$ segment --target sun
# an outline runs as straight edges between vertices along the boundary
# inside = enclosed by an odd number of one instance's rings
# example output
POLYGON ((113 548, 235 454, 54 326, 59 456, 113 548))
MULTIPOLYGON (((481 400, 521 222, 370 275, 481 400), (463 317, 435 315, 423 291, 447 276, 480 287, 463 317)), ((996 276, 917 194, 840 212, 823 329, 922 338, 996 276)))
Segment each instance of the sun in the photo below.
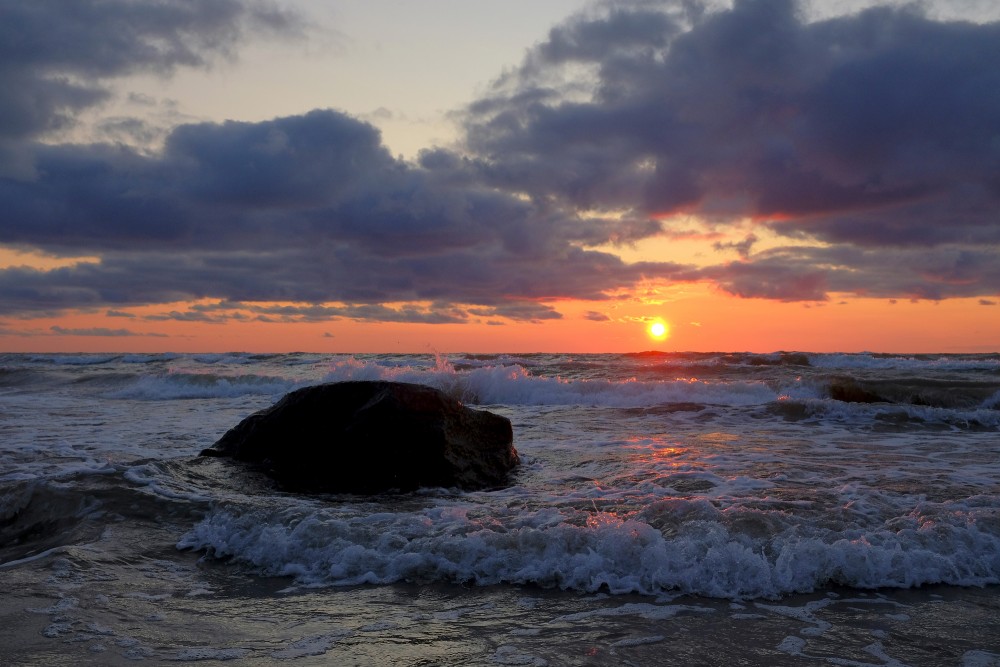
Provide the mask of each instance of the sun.
POLYGON ((659 341, 665 340, 669 335, 669 326, 664 320, 657 319, 648 324, 647 331, 648 335, 653 339, 659 341))

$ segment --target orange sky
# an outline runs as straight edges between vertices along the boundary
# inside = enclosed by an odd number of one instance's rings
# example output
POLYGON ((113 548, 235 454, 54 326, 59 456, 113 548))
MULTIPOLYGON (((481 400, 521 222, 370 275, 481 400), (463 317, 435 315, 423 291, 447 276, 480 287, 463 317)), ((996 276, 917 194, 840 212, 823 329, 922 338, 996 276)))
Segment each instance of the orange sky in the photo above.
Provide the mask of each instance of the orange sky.
POLYGON ((181 309, 182 303, 163 308, 132 309, 137 317, 109 317, 103 314, 77 314, 30 320, 5 320, 0 328, 23 333, 0 335, 0 348, 12 352, 210 352, 233 351, 266 352, 294 351, 350 353, 373 352, 449 353, 466 352, 631 352, 655 349, 667 351, 860 351, 918 353, 990 352, 1000 350, 1000 311, 997 306, 982 305, 978 299, 954 299, 937 302, 847 298, 822 304, 783 303, 761 299, 741 299, 713 292, 707 287, 685 286, 664 303, 647 305, 626 300, 617 303, 571 302, 554 303, 564 318, 534 323, 409 324, 339 320, 312 323, 250 322, 229 321, 222 324, 143 320, 142 313, 181 309), (669 322, 670 336, 657 342, 646 333, 647 323, 655 317, 669 322), (611 318, 604 322, 587 319, 587 312, 600 312, 611 318), (126 329, 131 335, 109 335, 126 329), (104 328, 106 335, 91 335, 104 328))

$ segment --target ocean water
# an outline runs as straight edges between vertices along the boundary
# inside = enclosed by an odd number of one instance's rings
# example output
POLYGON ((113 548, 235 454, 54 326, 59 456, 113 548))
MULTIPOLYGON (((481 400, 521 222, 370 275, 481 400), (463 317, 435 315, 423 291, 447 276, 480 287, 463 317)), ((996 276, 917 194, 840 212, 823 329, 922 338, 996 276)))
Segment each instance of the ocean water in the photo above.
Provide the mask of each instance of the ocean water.
POLYGON ((1000 665, 1000 355, 770 354, 647 353, 630 355, 133 355, 0 354, 0 665, 213 663, 323 665, 1000 665), (300 386, 348 379, 385 379, 424 383, 511 419, 522 464, 505 489, 469 493, 444 488, 373 497, 289 494, 232 461, 196 456, 243 418, 300 386))

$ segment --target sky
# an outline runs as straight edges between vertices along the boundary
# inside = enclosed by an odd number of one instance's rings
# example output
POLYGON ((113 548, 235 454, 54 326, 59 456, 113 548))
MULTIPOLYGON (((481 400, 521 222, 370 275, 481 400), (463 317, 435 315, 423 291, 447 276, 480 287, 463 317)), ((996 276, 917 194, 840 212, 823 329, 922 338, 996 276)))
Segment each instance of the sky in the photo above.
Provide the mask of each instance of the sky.
POLYGON ((0 0, 0 294, 0 351, 50 352, 127 351, 507 352, 756 351, 990 352, 1000 350, 1000 68, 1000 6, 991 0, 906 2, 821 0, 284 0, 0 0))

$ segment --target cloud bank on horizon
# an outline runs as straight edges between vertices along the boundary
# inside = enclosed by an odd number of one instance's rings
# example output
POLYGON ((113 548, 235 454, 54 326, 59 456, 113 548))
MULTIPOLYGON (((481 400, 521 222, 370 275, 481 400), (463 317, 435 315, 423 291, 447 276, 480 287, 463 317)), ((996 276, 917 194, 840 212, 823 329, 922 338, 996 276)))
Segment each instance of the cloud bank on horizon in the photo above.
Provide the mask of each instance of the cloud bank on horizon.
POLYGON ((557 26, 481 98, 457 113, 464 132, 461 146, 428 148, 415 163, 393 157, 373 125, 327 108, 261 122, 188 123, 171 128, 161 150, 53 140, 81 112, 100 107, 121 77, 146 72, 159 74, 233 57, 243 42, 261 35, 302 35, 302 18, 268 3, 246 0, 140 3, 123 0, 76 4, 0 0, 0 82, 7 93, 0 100, 0 245, 58 256, 99 258, 49 270, 24 267, 0 268, 0 315, 23 316, 201 300, 211 303, 165 317, 209 320, 237 316, 315 321, 338 318, 397 322, 534 321, 561 317, 553 304, 563 299, 605 300, 648 280, 706 282, 736 296, 811 302, 841 293, 891 298, 981 297, 992 304, 1000 287, 1000 23, 935 19, 915 5, 870 7, 848 15, 811 20, 795 0, 738 0, 730 5, 646 0, 601 3, 557 26), (712 230, 752 222, 782 242, 755 251, 755 236, 716 247, 737 250, 738 258, 704 266, 664 261, 625 262, 613 247, 689 228, 693 218, 712 230))

